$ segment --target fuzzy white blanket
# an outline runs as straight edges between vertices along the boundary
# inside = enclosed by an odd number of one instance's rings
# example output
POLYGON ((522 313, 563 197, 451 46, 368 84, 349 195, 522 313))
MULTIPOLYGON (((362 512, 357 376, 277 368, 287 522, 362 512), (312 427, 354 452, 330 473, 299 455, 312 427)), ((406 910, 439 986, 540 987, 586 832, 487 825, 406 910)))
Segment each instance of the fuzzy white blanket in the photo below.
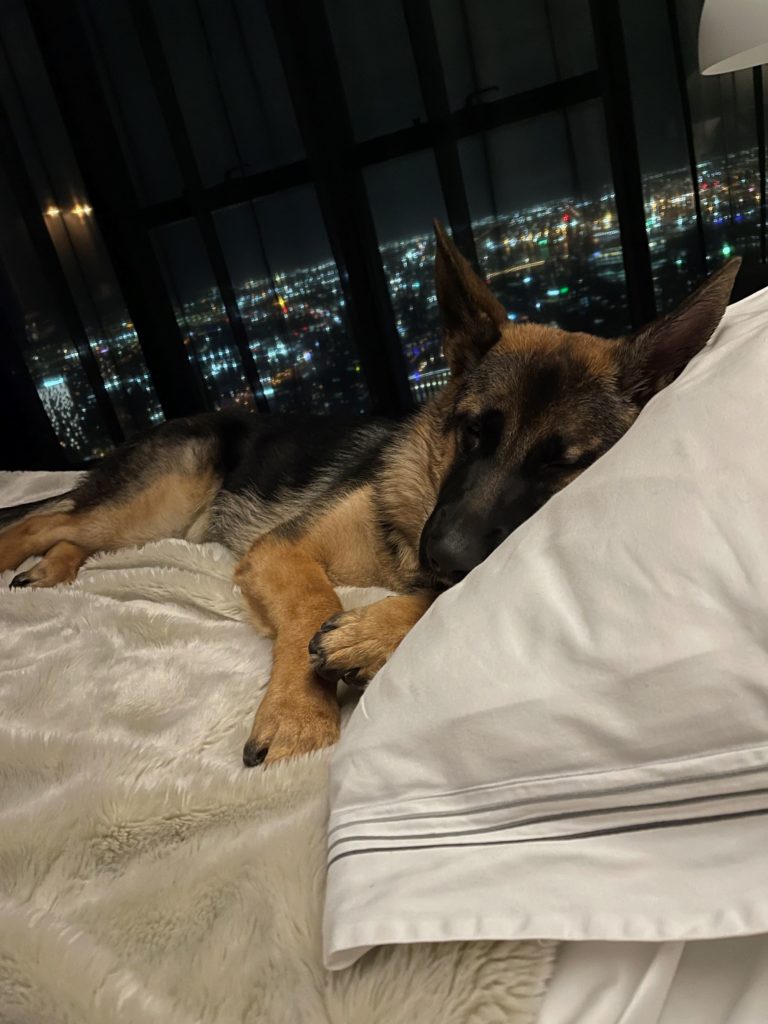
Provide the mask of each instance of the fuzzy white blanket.
MULTIPOLYGON (((549 944, 490 942, 390 947, 373 951, 352 969, 331 975, 322 969, 320 932, 327 802, 327 752, 261 771, 241 768, 241 749, 270 668, 270 643, 254 634, 231 579, 232 557, 221 547, 169 541, 91 559, 72 588, 8 591, 4 573, 0 597, 0 1021, 15 1024, 191 1024, 195 1022, 263 1022, 267 1024, 468 1024, 474 1022, 521 1024, 534 1018, 553 963, 549 944)), ((73 478, 51 474, 0 474, 0 506, 67 489, 73 478)), ((370 595, 358 591, 346 603, 359 603, 370 595)))

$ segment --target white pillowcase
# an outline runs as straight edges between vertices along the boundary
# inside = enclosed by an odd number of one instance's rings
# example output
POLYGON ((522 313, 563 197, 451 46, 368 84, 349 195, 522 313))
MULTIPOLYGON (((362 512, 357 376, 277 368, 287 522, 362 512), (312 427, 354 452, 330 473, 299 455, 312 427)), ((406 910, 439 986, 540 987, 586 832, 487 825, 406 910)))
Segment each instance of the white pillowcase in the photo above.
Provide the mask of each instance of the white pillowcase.
POLYGON ((441 597, 368 688, 338 748, 333 762, 325 946, 328 967, 345 967, 372 945, 437 940, 504 939, 680 940, 768 932, 768 290, 731 307, 712 341, 676 382, 651 401, 629 432, 611 451, 516 532, 463 582, 441 597))

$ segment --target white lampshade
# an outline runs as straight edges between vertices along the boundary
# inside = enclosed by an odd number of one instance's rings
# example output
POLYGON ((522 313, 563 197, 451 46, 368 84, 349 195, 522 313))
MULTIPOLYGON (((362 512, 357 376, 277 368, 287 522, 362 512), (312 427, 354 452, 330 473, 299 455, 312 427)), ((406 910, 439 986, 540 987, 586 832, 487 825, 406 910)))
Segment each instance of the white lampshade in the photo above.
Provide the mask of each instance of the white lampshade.
POLYGON ((699 30, 699 65, 702 75, 722 74, 768 63, 768 0, 705 0, 699 30))

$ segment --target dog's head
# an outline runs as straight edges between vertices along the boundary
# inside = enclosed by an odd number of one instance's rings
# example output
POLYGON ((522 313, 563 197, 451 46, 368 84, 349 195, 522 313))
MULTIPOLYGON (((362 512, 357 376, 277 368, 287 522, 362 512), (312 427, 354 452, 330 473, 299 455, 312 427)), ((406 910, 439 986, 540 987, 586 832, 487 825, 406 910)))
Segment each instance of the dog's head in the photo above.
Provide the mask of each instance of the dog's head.
POLYGON ((424 568, 444 583, 455 583, 483 560, 503 539, 614 444, 625 433, 647 401, 679 375, 693 356, 707 343, 723 315, 741 260, 735 258, 715 273, 676 310, 630 336, 612 340, 535 324, 511 324, 503 307, 465 261, 440 225, 436 225, 437 241, 436 276, 445 356, 454 379, 452 408, 444 426, 453 439, 455 455, 445 475, 435 508, 421 532, 420 559, 424 568))

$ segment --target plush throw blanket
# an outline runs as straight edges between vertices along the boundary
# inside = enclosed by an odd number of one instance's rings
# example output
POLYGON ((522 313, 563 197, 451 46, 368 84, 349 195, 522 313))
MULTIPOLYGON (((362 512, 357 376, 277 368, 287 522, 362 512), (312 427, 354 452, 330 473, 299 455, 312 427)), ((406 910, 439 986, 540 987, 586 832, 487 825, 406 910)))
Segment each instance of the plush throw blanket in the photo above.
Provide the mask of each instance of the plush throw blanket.
MULTIPOLYGON (((7 591, 10 573, 3 575, 0 597, 0 1021, 15 1024, 191 1024, 195 1022, 263 1022, 267 1024, 467 1024, 474 1021, 519 1024, 533 1020, 551 968, 553 949, 545 943, 478 943, 387 947, 372 952, 350 970, 330 975, 322 969, 320 927, 323 894, 328 752, 262 771, 241 768, 240 752, 270 668, 270 643, 253 632, 231 578, 232 559, 223 548, 168 541, 92 559, 71 588, 7 591)), ((52 475, 0 474, 0 506, 67 489, 72 480, 52 475)), ((370 595, 358 592, 347 601, 356 604, 370 595)))

